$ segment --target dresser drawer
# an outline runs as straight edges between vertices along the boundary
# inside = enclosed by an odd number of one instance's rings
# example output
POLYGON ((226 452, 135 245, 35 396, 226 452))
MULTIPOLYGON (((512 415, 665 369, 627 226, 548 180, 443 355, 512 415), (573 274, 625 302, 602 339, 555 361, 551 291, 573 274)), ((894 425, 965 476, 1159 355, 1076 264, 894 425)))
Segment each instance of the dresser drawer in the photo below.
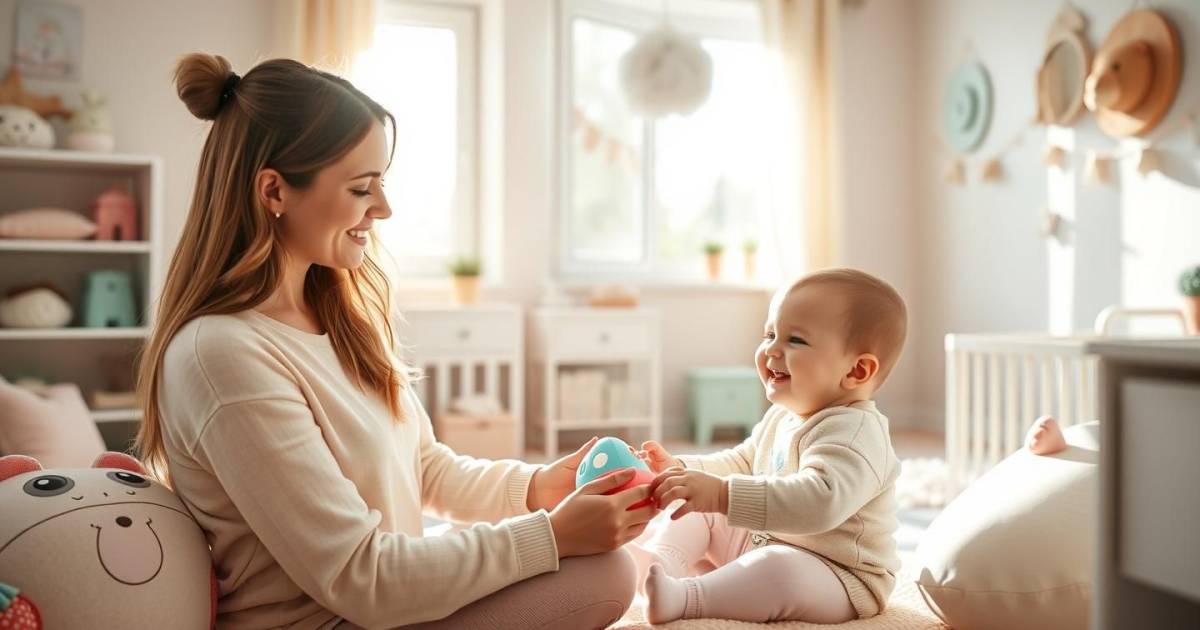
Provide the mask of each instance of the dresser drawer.
POLYGON ((551 344, 556 354, 563 357, 578 357, 583 358, 622 355, 648 354, 653 351, 654 335, 649 322, 644 320, 620 320, 581 319, 577 320, 561 320, 553 323, 550 330, 551 344))
POLYGON ((403 343, 419 356, 425 353, 452 354, 458 353, 469 355, 485 352, 507 352, 517 350, 520 346, 521 329, 516 314, 501 313, 447 312, 423 311, 406 314, 407 324, 402 328, 401 337, 403 343))

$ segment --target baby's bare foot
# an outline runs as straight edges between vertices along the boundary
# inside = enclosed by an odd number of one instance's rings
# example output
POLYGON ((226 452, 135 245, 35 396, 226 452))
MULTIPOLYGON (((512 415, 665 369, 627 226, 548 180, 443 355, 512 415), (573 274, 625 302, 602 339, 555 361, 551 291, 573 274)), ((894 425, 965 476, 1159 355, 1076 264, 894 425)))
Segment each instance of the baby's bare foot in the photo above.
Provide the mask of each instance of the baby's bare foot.
POLYGON ((1038 455, 1051 455, 1066 449, 1067 444, 1057 421, 1052 416, 1042 416, 1036 420, 1027 433, 1025 443, 1031 452, 1038 455))

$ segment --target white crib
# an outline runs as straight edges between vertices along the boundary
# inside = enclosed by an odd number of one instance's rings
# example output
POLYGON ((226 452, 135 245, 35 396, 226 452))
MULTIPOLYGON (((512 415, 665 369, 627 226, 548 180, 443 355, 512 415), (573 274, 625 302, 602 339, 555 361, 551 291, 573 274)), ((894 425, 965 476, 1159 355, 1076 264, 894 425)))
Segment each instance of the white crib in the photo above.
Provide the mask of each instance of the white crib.
POLYGON ((1183 318, 1177 309, 1136 309, 1109 307, 1097 318, 1094 334, 1065 337, 1023 334, 950 334, 945 337, 946 369, 946 455, 948 474, 947 496, 952 498, 968 484, 1021 446, 1026 431, 1039 416, 1050 414, 1064 427, 1096 420, 1097 360, 1089 351, 1089 342, 1109 337, 1115 320, 1122 317, 1166 316, 1183 318))

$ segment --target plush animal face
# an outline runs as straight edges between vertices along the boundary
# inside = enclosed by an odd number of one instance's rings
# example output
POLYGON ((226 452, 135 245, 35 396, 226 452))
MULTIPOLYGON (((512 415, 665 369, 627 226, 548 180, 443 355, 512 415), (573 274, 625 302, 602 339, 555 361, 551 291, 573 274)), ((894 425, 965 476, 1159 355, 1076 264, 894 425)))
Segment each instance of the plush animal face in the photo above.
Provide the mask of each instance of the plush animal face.
POLYGON ((28 108, 10 105, 0 105, 0 146, 42 148, 54 148, 55 138, 53 130, 49 123, 28 108))
POLYGON ((212 564, 205 537, 180 500, 165 487, 148 478, 138 462, 125 454, 105 453, 91 468, 42 470, 34 459, 18 456, 0 457, 0 581, 16 586, 40 612, 46 628, 119 628, 142 627, 209 628, 212 622, 212 564))

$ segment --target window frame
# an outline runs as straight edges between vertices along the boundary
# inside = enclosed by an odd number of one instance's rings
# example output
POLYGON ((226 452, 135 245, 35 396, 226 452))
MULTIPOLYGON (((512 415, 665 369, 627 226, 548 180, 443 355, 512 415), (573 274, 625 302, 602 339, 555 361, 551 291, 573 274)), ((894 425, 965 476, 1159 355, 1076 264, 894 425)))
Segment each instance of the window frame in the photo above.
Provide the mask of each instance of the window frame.
MULTIPOLYGON (((558 59, 555 107, 557 124, 554 153, 557 159, 554 223, 556 270, 558 278, 569 283, 619 280, 640 283, 691 283, 704 280, 700 274, 682 273, 663 264, 658 256, 656 231, 659 225, 659 208, 656 202, 655 161, 655 120, 642 118, 641 137, 644 151, 642 157, 641 224, 643 244, 641 262, 603 262, 583 261, 573 258, 570 243, 568 212, 571 206, 572 150, 572 109, 574 101, 574 51, 573 26, 576 18, 630 31, 637 37, 662 25, 665 15, 659 10, 648 10, 614 0, 560 0, 556 30, 558 59)), ((709 38, 748 42, 762 42, 761 27, 756 23, 670 12, 666 18, 671 25, 702 39, 709 38)))
MULTIPOLYGON (((457 73, 455 101, 456 109, 455 187, 451 211, 451 257, 469 256, 482 257, 481 227, 483 216, 479 195, 482 187, 481 156, 481 18, 479 9, 472 4, 444 2, 440 3, 387 0, 379 6, 377 23, 449 29, 455 34, 457 73)), ((410 256, 384 243, 401 278, 417 280, 438 278, 446 275, 447 259, 433 256, 410 256)))

